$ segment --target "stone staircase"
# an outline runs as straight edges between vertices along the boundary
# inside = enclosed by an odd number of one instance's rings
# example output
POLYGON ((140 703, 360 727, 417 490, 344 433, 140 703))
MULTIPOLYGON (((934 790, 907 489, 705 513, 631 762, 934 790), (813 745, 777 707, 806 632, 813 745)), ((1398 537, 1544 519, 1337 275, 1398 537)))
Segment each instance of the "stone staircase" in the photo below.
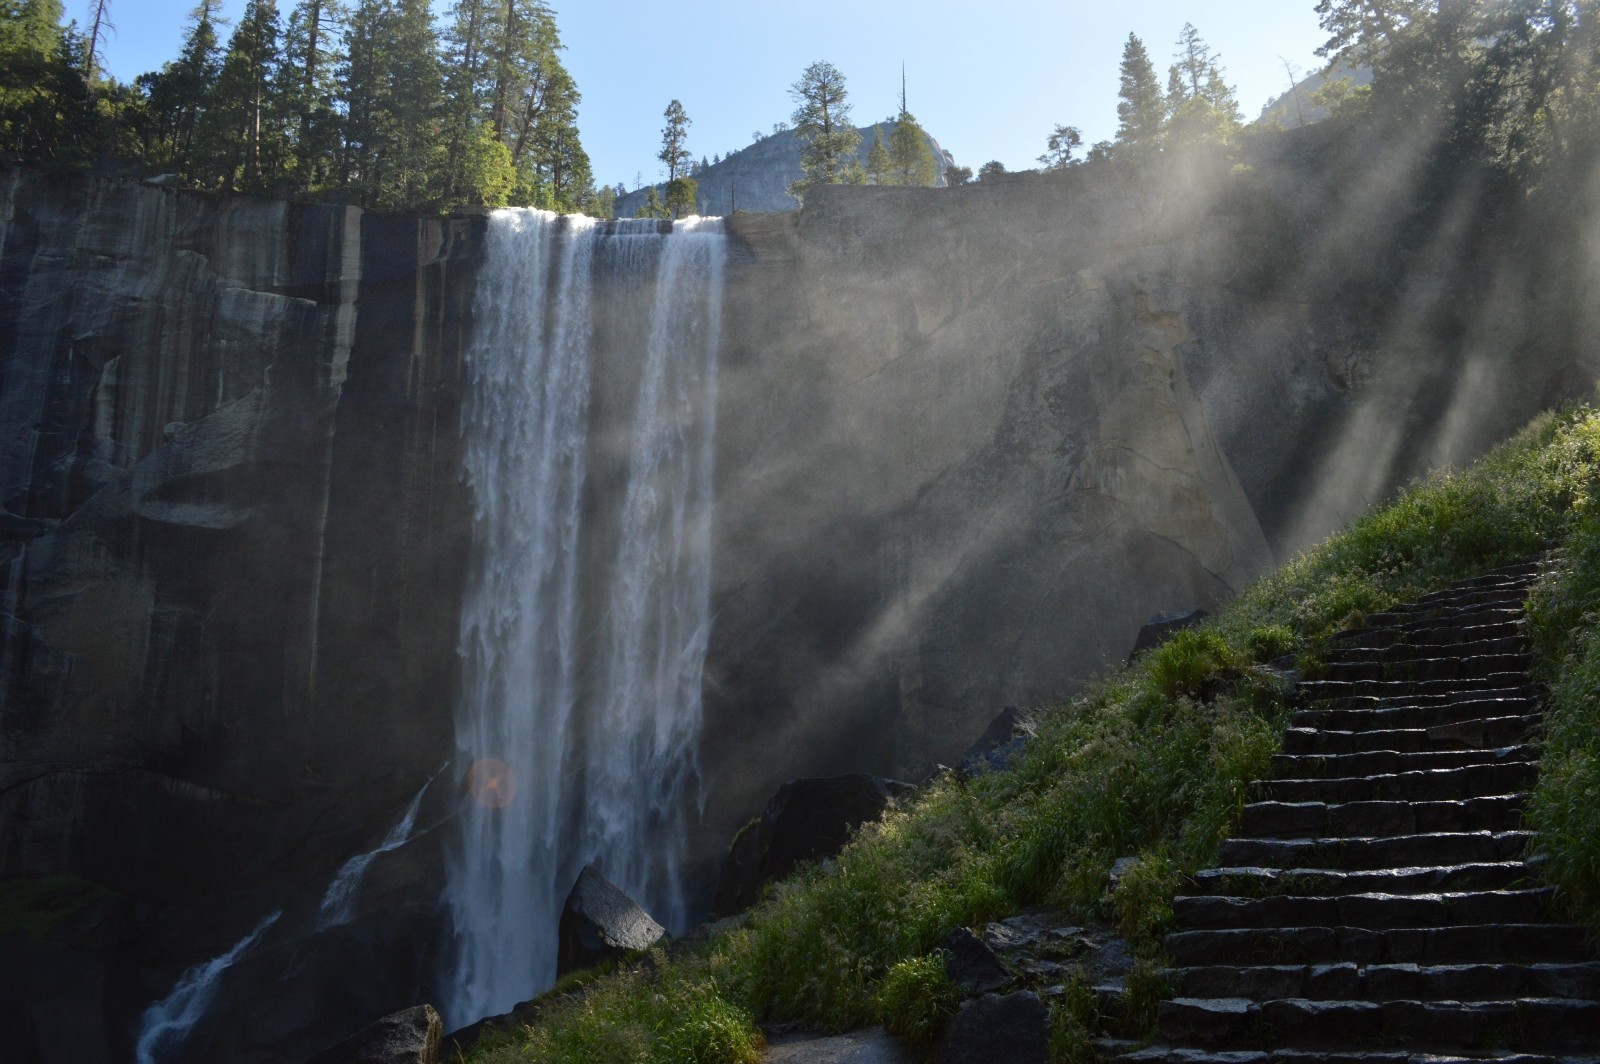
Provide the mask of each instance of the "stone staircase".
POLYGON ((1176 997, 1159 1005, 1159 1044, 1117 1055, 1122 1062, 1285 1064, 1314 1061, 1411 1062, 1497 1059, 1522 1063, 1600 1061, 1600 961, 1583 928, 1560 923, 1526 853, 1530 837, 1520 817, 1537 772, 1542 696, 1529 677, 1530 652, 1522 604, 1539 562, 1502 569, 1368 619, 1368 627, 1337 636, 1322 678, 1299 685, 1306 707, 1295 715, 1270 779, 1257 783, 1237 837, 1222 844, 1222 866, 1193 876, 1190 895, 1174 900, 1175 931, 1165 939, 1176 997))

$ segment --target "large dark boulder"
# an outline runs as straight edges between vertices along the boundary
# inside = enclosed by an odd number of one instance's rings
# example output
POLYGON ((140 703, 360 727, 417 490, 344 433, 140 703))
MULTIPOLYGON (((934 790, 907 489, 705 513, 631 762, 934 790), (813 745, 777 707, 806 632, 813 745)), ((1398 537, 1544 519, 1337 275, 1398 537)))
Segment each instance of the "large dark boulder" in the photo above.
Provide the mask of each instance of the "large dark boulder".
POLYGON ((340 1043, 318 1054, 308 1064, 438 1064, 442 1030, 442 1019, 431 1005, 423 1004, 382 1018, 340 1043))
POLYGON ((605 878, 591 866, 585 866, 565 903, 559 924, 557 970, 558 977, 569 972, 621 959, 630 953, 649 948, 664 937, 666 930, 618 887, 605 878))
POLYGON ((966 1001, 947 1025, 939 1039, 937 1059, 943 1064, 1049 1064, 1050 1019, 1047 1008, 1037 995, 1024 991, 1002 996, 991 994, 966 1001))
POLYGON ((797 779, 782 785, 761 816, 745 827, 731 844, 714 899, 714 911, 725 916, 738 912, 758 901, 763 885, 791 874, 802 862, 820 860, 837 854, 860 825, 880 818, 890 801, 913 790, 910 785, 860 774, 833 777, 797 779))
POLYGON ((964 926, 953 931, 940 942, 940 949, 945 952, 946 971, 951 981, 969 993, 986 993, 1000 989, 1013 980, 1011 974, 988 944, 964 926))
POLYGON ((1011 758, 1022 750, 1027 741, 1027 735, 1019 732, 1020 714, 1015 706, 1007 706, 993 719, 984 732, 967 750, 959 765, 960 772, 967 776, 976 776, 988 771, 1004 768, 1011 758))
POLYGON ((1143 654, 1159 646, 1181 630, 1196 626, 1212 615, 1204 609, 1194 609, 1189 611, 1160 613, 1151 617, 1139 631, 1128 659, 1130 663, 1136 660, 1143 654))

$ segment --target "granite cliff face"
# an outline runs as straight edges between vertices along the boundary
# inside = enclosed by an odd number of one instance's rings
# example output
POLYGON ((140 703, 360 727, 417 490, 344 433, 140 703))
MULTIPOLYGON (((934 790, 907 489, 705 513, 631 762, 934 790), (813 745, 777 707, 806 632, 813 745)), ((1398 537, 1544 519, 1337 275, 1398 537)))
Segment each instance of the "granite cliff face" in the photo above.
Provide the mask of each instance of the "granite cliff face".
MULTIPOLYGON (((125 1056, 128 1013, 194 959, 212 955, 292 893, 324 878, 447 757, 462 536, 457 419, 460 342, 479 248, 473 223, 378 217, 350 209, 240 200, 13 171, 0 175, 0 506, 4 637, 0 676, 0 879, 70 874, 109 888, 138 909, 111 942, 118 975, 79 1008, 111 1014, 113 1057, 125 1056)), ((35 1046, 44 1059, 97 1059, 58 1044, 35 1046)))
MULTIPOLYGON (((1125 654, 1142 620, 1160 610, 1215 605, 1250 578, 1430 465, 1466 460, 1547 404, 1587 393, 1600 369, 1600 286, 1592 243, 1492 215, 1467 179, 1418 208, 1401 173, 1310 131, 1271 141, 1240 172, 1202 160, 1135 173, 1093 166, 954 189, 816 189, 801 212, 730 217, 717 444, 713 626, 705 676, 705 808, 694 891, 705 901, 731 834, 786 778, 854 772, 918 777, 958 755, 1002 706, 1057 698, 1125 654)), ((470 520, 460 473, 461 360, 484 242, 481 220, 404 218, 7 171, 0 183, 0 886, 67 874, 87 883, 69 917, 43 938, 1 928, 0 987, 0 1058, 89 1061, 126 1058, 140 1010, 193 962, 221 954, 274 910, 284 913, 220 992, 194 1053, 292 1061, 434 991, 440 850, 457 795, 431 788, 412 843, 376 858, 354 920, 317 931, 320 893, 347 856, 374 848, 452 748, 458 621, 470 520)), ((617 381, 596 379, 596 411, 615 407, 617 381)), ((1589 232, 1595 216, 1577 206, 1571 232, 1589 232)))

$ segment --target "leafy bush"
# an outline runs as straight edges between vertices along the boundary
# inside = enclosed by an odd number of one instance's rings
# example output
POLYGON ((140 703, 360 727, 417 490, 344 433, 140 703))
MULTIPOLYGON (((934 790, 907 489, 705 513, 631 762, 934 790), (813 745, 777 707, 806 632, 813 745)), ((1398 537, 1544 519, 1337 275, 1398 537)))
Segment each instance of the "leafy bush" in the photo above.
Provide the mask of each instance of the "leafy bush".
POLYGON ((900 962, 887 971, 878 991, 879 1011, 888 1030, 911 1041, 921 1043, 931 1042, 944 1023, 958 1009, 962 996, 961 990, 950 980, 946 966, 946 956, 941 950, 900 962))
POLYGON ((1529 810, 1530 824, 1540 832, 1538 850, 1546 860, 1545 877, 1558 887, 1573 915, 1600 934, 1600 529, 1589 523, 1568 542, 1567 561, 1571 569, 1542 583, 1532 602, 1535 642, 1552 689, 1541 772, 1529 810))

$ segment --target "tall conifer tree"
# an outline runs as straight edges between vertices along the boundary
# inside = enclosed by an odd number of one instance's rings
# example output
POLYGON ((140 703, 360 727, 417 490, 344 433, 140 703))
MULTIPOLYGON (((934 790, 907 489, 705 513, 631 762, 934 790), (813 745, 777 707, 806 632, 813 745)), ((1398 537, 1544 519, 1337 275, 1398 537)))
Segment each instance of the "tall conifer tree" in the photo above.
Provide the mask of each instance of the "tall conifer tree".
POLYGON ((1119 101, 1117 107, 1119 123, 1116 139, 1117 150, 1135 154, 1158 150, 1167 115, 1167 109, 1153 64, 1143 42, 1131 32, 1124 48, 1120 69, 1119 101))

